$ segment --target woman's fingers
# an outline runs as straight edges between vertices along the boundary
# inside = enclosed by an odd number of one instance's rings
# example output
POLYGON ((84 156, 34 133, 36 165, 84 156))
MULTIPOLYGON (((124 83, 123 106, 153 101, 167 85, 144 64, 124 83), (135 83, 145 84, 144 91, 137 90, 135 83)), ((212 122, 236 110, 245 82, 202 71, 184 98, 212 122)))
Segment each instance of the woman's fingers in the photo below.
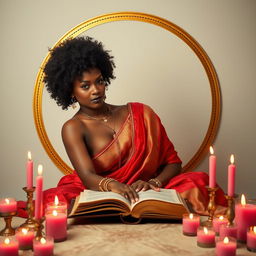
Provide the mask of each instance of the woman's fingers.
POLYGON ((137 201, 138 201, 139 198, 137 193, 136 192, 133 188, 134 187, 128 186, 126 188, 126 193, 125 193, 128 197, 129 200, 133 203, 137 201))
POLYGON ((150 188, 154 190, 159 192, 160 190, 160 188, 153 185, 149 183, 150 188))

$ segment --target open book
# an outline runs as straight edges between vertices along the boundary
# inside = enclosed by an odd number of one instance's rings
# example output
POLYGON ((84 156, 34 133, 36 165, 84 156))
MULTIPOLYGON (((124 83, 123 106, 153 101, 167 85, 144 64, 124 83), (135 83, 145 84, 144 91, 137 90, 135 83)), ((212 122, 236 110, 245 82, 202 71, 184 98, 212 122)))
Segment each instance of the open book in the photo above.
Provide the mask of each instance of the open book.
POLYGON ((69 217, 83 216, 87 217, 114 216, 118 215, 125 216, 131 216, 138 219, 145 218, 170 219, 181 219, 183 214, 189 212, 188 208, 185 202, 175 190, 169 189, 161 189, 161 191, 159 192, 152 190, 143 191, 138 193, 139 197, 139 201, 132 204, 129 200, 118 194, 113 192, 101 192, 89 190, 84 190, 74 201, 69 211, 69 217))

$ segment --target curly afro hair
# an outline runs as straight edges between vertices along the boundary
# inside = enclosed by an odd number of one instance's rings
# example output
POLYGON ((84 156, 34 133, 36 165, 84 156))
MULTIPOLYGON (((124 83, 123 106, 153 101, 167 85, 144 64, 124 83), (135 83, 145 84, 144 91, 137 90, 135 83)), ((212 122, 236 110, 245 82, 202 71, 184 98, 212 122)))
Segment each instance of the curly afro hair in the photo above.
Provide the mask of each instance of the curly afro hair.
POLYGON ((50 57, 44 68, 44 75, 45 73, 44 82, 46 83, 46 87, 51 96, 62 109, 67 109, 72 103, 72 99, 73 83, 76 78, 81 76, 83 72, 87 71, 93 68, 99 68, 107 86, 110 84, 110 79, 115 79, 113 72, 115 65, 113 60, 113 56, 110 56, 109 51, 103 50, 103 44, 89 37, 78 37, 76 38, 66 40, 56 47, 50 50, 50 57))

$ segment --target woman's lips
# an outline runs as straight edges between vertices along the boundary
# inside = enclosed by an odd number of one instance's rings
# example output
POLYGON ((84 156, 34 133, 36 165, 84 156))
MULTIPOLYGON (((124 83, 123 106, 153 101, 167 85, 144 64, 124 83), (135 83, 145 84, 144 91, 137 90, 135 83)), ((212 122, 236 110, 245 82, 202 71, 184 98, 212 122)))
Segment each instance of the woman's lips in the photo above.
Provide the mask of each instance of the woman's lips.
POLYGON ((91 100, 91 102, 95 103, 99 103, 102 102, 103 98, 104 97, 100 96, 98 97, 97 97, 91 100))

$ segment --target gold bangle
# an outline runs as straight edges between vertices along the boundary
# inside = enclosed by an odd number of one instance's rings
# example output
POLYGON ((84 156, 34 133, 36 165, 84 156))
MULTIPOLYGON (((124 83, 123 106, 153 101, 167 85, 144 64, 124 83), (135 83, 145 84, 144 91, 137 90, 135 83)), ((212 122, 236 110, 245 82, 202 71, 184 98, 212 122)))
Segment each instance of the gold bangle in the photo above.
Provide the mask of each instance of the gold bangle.
POLYGON ((147 182, 154 182, 157 186, 159 188, 163 187, 162 186, 162 184, 159 179, 155 178, 151 179, 147 182))
POLYGON ((104 186, 104 183, 103 182, 107 180, 109 178, 104 177, 106 178, 102 178, 99 183, 98 185, 100 190, 100 191, 104 192, 104 190, 102 186, 103 183, 104 186))
POLYGON ((116 181, 112 178, 109 178, 105 181, 104 186, 104 190, 109 192, 110 190, 108 188, 109 183, 113 182, 111 181, 116 181))

